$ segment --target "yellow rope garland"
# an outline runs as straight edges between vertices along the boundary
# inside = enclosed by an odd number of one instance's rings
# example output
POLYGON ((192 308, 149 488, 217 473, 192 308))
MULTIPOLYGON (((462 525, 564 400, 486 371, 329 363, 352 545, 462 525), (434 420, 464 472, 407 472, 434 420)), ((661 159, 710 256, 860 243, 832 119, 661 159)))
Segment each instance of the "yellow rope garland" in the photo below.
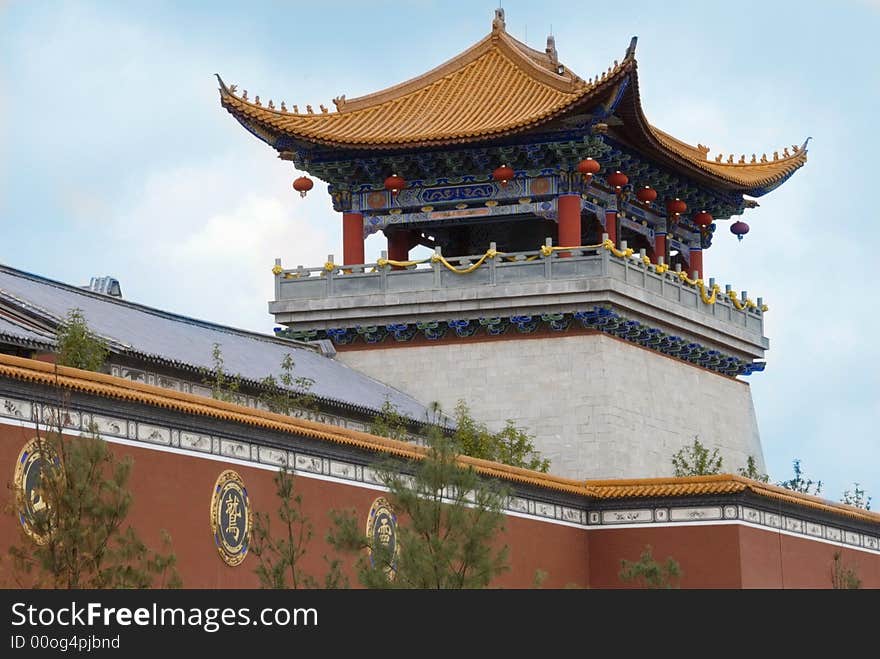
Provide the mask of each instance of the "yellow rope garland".
POLYGON ((495 250, 488 250, 477 262, 463 269, 458 269, 450 263, 441 255, 435 253, 430 260, 433 263, 440 263, 443 265, 453 273, 462 275, 471 273, 480 267, 488 259, 493 259, 501 253, 500 253, 495 250))
POLYGON ((376 261, 378 267, 392 266, 393 267, 409 267, 426 263, 431 259, 425 259, 413 261, 402 261, 390 260, 385 258, 381 258, 376 261))
MULTIPOLYGON (((473 272, 482 266, 487 260, 507 256, 505 253, 490 249, 474 263, 464 268, 456 268, 444 256, 435 253, 430 258, 410 261, 399 261, 382 258, 377 260, 377 267, 382 268, 388 266, 403 268, 420 265, 428 262, 441 264, 454 274, 465 275, 473 272)), ((619 258, 630 258, 634 253, 633 249, 618 250, 609 238, 600 244, 594 245, 568 246, 570 247, 541 245, 539 250, 540 254, 527 257, 524 261, 531 261, 541 257, 550 257, 555 252, 595 249, 606 249, 619 258)), ((674 274, 683 282, 695 287, 699 291, 701 299, 708 306, 716 303, 721 290, 719 284, 714 284, 709 294, 702 279, 691 280, 685 271, 678 271, 674 274)), ((732 290, 726 294, 736 309, 741 311, 758 308, 755 302, 748 298, 743 303, 732 290)), ((656 274, 661 275, 669 271, 669 264, 654 264, 646 255, 639 259, 645 267, 652 267, 656 274)), ((331 272, 339 267, 329 260, 324 266, 324 271, 331 272)), ((276 264, 272 269, 273 274, 277 276, 283 272, 283 268, 276 264)), ((761 304, 760 310, 765 313, 770 308, 765 304, 761 304)), ((286 273, 284 278, 290 278, 290 273, 286 273)), ((506 261, 516 261, 512 257, 506 261)))

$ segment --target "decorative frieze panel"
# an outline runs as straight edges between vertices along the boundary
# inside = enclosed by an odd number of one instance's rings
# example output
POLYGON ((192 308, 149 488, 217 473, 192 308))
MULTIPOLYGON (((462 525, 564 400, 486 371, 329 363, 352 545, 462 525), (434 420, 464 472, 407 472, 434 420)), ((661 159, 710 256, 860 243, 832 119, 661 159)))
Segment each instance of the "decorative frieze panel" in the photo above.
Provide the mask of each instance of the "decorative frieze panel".
POLYGON ((31 403, 24 401, 17 401, 12 399, 0 397, 0 414, 7 417, 28 420, 32 419, 32 408, 31 403))
POLYGON ((295 469, 306 472, 319 474, 323 473, 323 463, 321 457, 309 456, 297 453, 295 459, 295 469))
POLYGON ((183 431, 180 432, 180 444, 181 448, 205 452, 211 452, 212 448, 211 437, 209 436, 183 431))
POLYGON ((713 506, 715 507, 700 507, 674 508, 670 509, 669 516, 670 521, 692 521, 715 520, 722 518, 722 511, 721 507, 713 506))
POLYGON ((128 422, 123 419, 101 415, 92 415, 92 424, 94 424, 94 428, 100 435, 107 435, 115 437, 128 437, 128 422))
POLYGON ((171 436, 170 429, 141 423, 137 424, 137 438, 142 441, 146 441, 158 444, 170 445, 171 436))
POLYGON ((287 466, 287 453, 282 450, 265 447, 259 446, 261 447, 257 447, 259 461, 268 464, 272 464, 280 466, 287 466))
POLYGON ((595 528, 612 528, 619 525, 635 525, 648 527, 652 524, 691 523, 742 520, 752 525, 765 527, 770 530, 784 531, 792 535, 800 535, 849 545, 880 553, 880 537, 837 528, 810 521, 755 509, 748 506, 726 505, 722 506, 704 506, 623 510, 587 511, 586 516, 588 526, 595 528))
POLYGON ((354 480, 356 477, 356 472, 355 465, 349 463, 332 460, 330 460, 329 471, 330 475, 345 479, 354 480))
POLYGON ((639 510, 622 510, 602 511, 601 516, 601 520, 603 524, 628 524, 640 522, 653 522, 653 515, 651 509, 641 509, 639 510))

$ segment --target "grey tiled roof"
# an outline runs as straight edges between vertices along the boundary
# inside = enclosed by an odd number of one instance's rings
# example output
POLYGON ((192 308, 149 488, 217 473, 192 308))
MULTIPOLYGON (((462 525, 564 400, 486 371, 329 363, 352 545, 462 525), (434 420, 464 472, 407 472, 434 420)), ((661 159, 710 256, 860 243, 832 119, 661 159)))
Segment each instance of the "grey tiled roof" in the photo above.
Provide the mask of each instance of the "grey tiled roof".
MULTIPOLYGON (((426 408, 409 395, 371 378, 300 343, 211 323, 151 308, 57 282, 0 265, 0 302, 28 311, 53 323, 60 321, 74 308, 80 309, 89 327, 108 341, 113 351, 131 354, 185 368, 211 368, 213 343, 219 343, 226 371, 256 382, 271 374, 279 376, 281 359, 289 352, 295 361, 294 376, 313 378, 312 393, 320 398, 369 411, 379 410, 387 398, 403 414, 415 420, 426 420, 426 408)), ((16 326, 14 336, 24 336, 29 330, 16 326)), ((0 328, 1 333, 7 325, 15 328, 15 323, 7 321, 0 328)))
POLYGON ((0 338, 6 339, 20 345, 30 345, 48 348, 54 345, 54 335, 38 331, 27 327, 10 319, 0 316, 0 338))

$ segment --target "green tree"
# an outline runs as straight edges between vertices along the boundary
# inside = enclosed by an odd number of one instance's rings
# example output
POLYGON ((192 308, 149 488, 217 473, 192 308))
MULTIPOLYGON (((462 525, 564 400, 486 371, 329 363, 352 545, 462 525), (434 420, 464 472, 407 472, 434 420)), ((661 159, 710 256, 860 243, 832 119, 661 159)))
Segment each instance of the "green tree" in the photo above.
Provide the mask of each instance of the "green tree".
MULTIPOLYGON (((134 463, 130 457, 118 459, 93 428, 89 435, 63 440, 59 431, 38 432, 36 449, 43 458, 36 494, 44 502, 43 513, 29 518, 29 526, 42 541, 38 543, 22 529, 21 542, 9 549, 16 581, 20 587, 79 588, 130 588, 179 587, 181 583, 169 535, 162 531, 164 554, 149 549, 126 519, 134 499, 127 486, 134 463)), ((67 413, 58 410, 57 419, 67 413)))
POLYGON ((831 575, 832 589, 861 589, 861 580, 858 576, 857 572, 853 568, 843 565, 841 551, 836 551, 833 557, 831 575))
POLYGON ((661 564, 653 558, 651 545, 646 545, 638 561, 629 561, 622 558, 619 579, 625 583, 637 583, 641 588, 662 589, 678 588, 682 572, 679 564, 672 557, 667 557, 666 562, 661 564))
POLYGON ((747 459, 746 467, 740 467, 737 473, 741 476, 766 483, 769 482, 769 475, 760 471, 757 467, 755 457, 750 455, 747 459))
POLYGON ((90 330, 80 309, 74 308, 69 311, 64 321, 60 325, 56 333, 58 359, 57 364, 93 371, 100 371, 107 360, 109 349, 105 341, 90 330))
POLYGON ((546 473, 549 469, 550 461, 541 457, 535 449, 533 442, 534 437, 516 426, 512 420, 508 420, 504 428, 497 432, 491 432, 485 424, 477 422, 471 415, 470 410, 465 401, 459 400, 454 411, 455 427, 453 438, 461 453, 474 457, 539 471, 546 473))
POLYGON ((800 459, 794 459, 793 463, 794 477, 788 480, 778 483, 779 486, 799 493, 817 495, 821 494, 822 484, 821 480, 815 483, 812 479, 805 479, 802 471, 800 459))
POLYGON ((401 415, 393 404, 386 398, 378 413, 373 419, 369 427, 369 433, 376 435, 381 436, 400 441, 408 441, 410 437, 408 425, 406 418, 401 415))
POLYGON ((695 437, 693 445, 685 447, 673 455, 672 462, 674 470, 674 476, 678 477, 720 474, 722 467, 722 458, 718 453, 717 447, 711 452, 695 437))
MULTIPOLYGON (((259 562, 255 570, 262 588, 281 589, 318 588, 318 581, 302 569, 302 561, 313 534, 313 525, 302 510, 302 495, 294 491, 294 475, 286 468, 282 468, 274 477, 277 498, 279 503, 277 518, 282 528, 281 535, 275 536, 272 531, 270 515, 265 512, 255 512, 251 551, 259 562)), ((330 567, 322 585, 327 588, 347 587, 347 582, 340 570, 340 562, 336 560, 329 561, 325 555, 330 567)))
POLYGON ((860 487, 858 482, 855 482, 853 491, 845 490, 843 494, 842 503, 864 509, 865 510, 870 510, 871 508, 872 497, 866 495, 865 490, 860 487))
POLYGON ((314 384, 314 379, 294 374, 295 363, 291 353, 286 353, 281 363, 281 375, 277 378, 271 374, 260 381, 264 391, 259 398, 268 406, 269 410, 280 414, 291 415, 297 412, 318 412, 316 397, 310 392, 314 384))
POLYGON ((423 459, 406 463, 392 462, 377 466, 380 480, 389 491, 388 498, 398 518, 397 553, 367 537, 354 511, 332 513, 334 526, 327 538, 331 545, 344 552, 361 552, 356 562, 357 575, 361 584, 371 588, 467 589, 486 588, 495 577, 508 569, 508 546, 498 547, 498 536, 504 529, 503 505, 507 496, 506 490, 496 482, 483 479, 471 468, 458 463, 454 442, 435 429, 429 435, 427 453, 423 459))
POLYGON ((202 368, 203 384, 211 388, 212 397, 218 400, 236 403, 241 402, 242 397, 240 393, 241 379, 238 375, 231 377, 226 373, 224 360, 219 342, 212 345, 212 365, 210 369, 202 368))
MULTIPOLYGON (((462 454, 510 465, 545 472, 549 470, 550 462, 540 456, 533 444, 533 436, 516 426, 512 420, 508 420, 504 428, 497 432, 490 431, 486 425, 477 421, 473 418, 465 401, 459 400, 455 408, 454 417, 455 427, 449 435, 457 451, 462 454)), ((387 399, 370 427, 370 433, 403 441, 410 439, 409 425, 407 421, 387 399)), ((442 414, 438 403, 431 403, 430 410, 435 419, 441 418, 442 414)))

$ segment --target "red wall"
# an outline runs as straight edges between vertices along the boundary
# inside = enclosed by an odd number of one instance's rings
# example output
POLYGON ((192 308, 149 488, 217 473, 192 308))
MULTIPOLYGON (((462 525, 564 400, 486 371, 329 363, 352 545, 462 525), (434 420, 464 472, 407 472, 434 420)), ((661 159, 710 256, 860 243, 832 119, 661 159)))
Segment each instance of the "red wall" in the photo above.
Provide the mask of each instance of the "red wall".
MULTIPOLYGON (((221 471, 234 468, 245 482, 254 511, 275 512, 277 505, 272 471, 168 452, 110 443, 114 453, 133 456, 134 464, 129 484, 135 500, 128 518, 149 547, 160 548, 162 528, 171 534, 180 573, 187 588, 257 588, 259 583, 253 571, 258 562, 249 554, 240 566, 230 567, 221 560, 214 545, 210 522, 210 507, 213 487, 221 471)), ((538 568, 548 574, 544 587, 563 587, 569 584, 585 586, 587 582, 586 535, 581 529, 508 516, 502 543, 508 543, 511 570, 500 577, 497 584, 501 587, 531 587, 538 568)), ((370 505, 383 492, 313 478, 297 477, 295 488, 302 496, 304 513, 314 525, 314 533, 303 560, 303 569, 320 580, 327 571, 323 556, 332 552, 324 539, 330 524, 328 511, 354 508, 365 526, 370 505)), ((12 485, 15 462, 24 444, 34 435, 33 431, 0 425, 0 471, 7 486, 4 503, 13 503, 12 485)), ((12 513, 0 516, 0 555, 6 557, 8 545, 19 541, 20 525, 12 513)), ((5 571, 0 573, 0 585, 14 586, 5 571)), ((351 565, 355 558, 345 555, 344 562, 351 565)), ((352 586, 357 581, 350 572, 352 586)))
POLYGON ((590 564, 591 586, 597 588, 639 587, 634 584, 623 584, 619 578, 621 559, 637 562, 646 545, 651 545, 653 558, 662 564, 669 556, 677 561, 683 574, 680 582, 682 588, 737 588, 741 587, 739 545, 736 526, 728 525, 698 526, 683 526, 594 530, 590 532, 590 564))
POLYGON ((863 588, 880 588, 880 557, 868 553, 778 533, 772 533, 749 527, 741 526, 739 531, 742 561, 742 585, 747 588, 830 588, 833 557, 836 552, 840 552, 842 566, 854 569, 861 580, 863 588))
MULTIPOLYGON (((833 553, 841 550, 844 565, 855 568, 865 588, 880 588, 880 556, 736 524, 601 529, 590 530, 510 516, 501 542, 508 543, 511 570, 497 579, 495 586, 507 588, 532 588, 537 569, 547 574, 543 588, 579 587, 608 588, 630 587, 618 579, 622 559, 637 561, 645 545, 652 545, 654 558, 661 562, 671 555, 683 570, 682 588, 798 587, 829 588, 833 553)), ((130 455, 135 459, 130 485, 135 497, 130 520, 148 545, 158 549, 162 527, 170 532, 185 588, 259 587, 252 554, 238 567, 228 567, 215 550, 210 523, 210 506, 213 487, 220 473, 231 466, 224 462, 163 451, 110 444, 119 455, 130 455)), ((303 569, 320 579, 326 571, 323 555, 331 550, 323 539, 329 526, 328 510, 355 508, 364 525, 370 505, 382 492, 355 486, 298 476, 295 489, 302 494, 304 511, 316 528, 303 562, 303 569)), ((6 484, 3 504, 12 504, 15 462, 23 445, 34 435, 34 431, 0 423, 0 482, 6 484)), ((274 511, 277 507, 271 471, 234 465, 246 484, 254 511, 274 511)), ((12 587, 7 547, 20 539, 20 525, 11 511, 0 516, 0 586, 12 587)), ((354 558, 345 556, 344 561, 350 565, 354 558)))

